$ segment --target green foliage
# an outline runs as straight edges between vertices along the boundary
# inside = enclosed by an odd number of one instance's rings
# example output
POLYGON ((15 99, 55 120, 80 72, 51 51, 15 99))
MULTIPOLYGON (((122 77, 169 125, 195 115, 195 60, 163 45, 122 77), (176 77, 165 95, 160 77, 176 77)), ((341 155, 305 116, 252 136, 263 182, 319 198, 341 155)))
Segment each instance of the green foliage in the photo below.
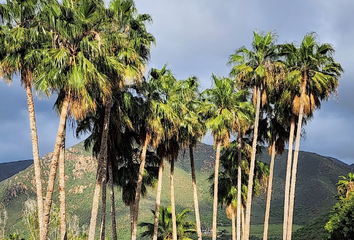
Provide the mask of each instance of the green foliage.
MULTIPOLYGON (((228 149, 223 149, 221 154, 220 161, 221 168, 219 172, 218 193, 218 202, 221 206, 224 205, 231 205, 236 209, 237 203, 237 186, 238 164, 238 145, 236 141, 233 141, 228 149)), ((257 160, 255 170, 253 192, 253 196, 255 197, 259 196, 261 189, 266 186, 266 181, 268 177, 269 173, 269 165, 257 160)), ((241 171, 242 171, 241 180, 242 188, 241 197, 242 201, 242 205, 245 206, 247 198, 247 187, 249 175, 249 164, 248 160, 250 157, 250 146, 246 145, 242 150, 241 171)), ((213 182, 214 176, 213 172, 208 179, 212 184, 210 187, 210 193, 213 197, 213 192, 214 186, 213 182)))
POLYGON ((6 238, 3 239, 5 240, 26 240, 19 235, 20 234, 14 233, 12 234, 8 234, 6 238))
POLYGON ((324 228, 324 227, 329 220, 330 215, 331 214, 327 213, 322 215, 315 219, 305 226, 302 227, 293 233, 292 239, 295 240, 309 240, 307 239, 316 240, 321 240, 328 239, 329 235, 328 231, 324 228))
POLYGON ((325 229, 329 232, 330 236, 329 239, 334 240, 347 240, 354 239, 354 194, 349 194, 348 198, 342 198, 339 202, 335 204, 330 213, 331 217, 325 226, 325 229))
MULTIPOLYGON (((172 239, 172 211, 171 207, 162 207, 161 205, 160 210, 159 219, 158 240, 163 240, 172 239)), ((184 209, 178 214, 176 214, 177 231, 178 239, 189 240, 192 233, 195 233, 195 223, 185 220, 190 210, 184 209)), ((154 223, 149 223, 144 222, 139 224, 139 226, 147 228, 147 230, 141 233, 141 237, 152 237, 154 229, 154 223)), ((153 215, 155 215, 155 211, 152 210, 153 215)))

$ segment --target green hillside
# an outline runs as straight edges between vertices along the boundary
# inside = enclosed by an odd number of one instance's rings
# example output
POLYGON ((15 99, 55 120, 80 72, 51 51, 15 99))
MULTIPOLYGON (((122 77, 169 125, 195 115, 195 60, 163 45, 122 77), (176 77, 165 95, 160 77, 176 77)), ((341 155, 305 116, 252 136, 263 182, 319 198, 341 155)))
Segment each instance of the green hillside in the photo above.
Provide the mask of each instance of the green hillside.
MULTIPOLYGON (((320 156, 314 153, 300 152, 299 159, 298 179, 296 191, 294 223, 298 225, 305 225, 316 217, 328 211, 336 201, 333 197, 336 193, 336 184, 339 175, 345 175, 350 171, 350 167, 333 159, 320 156)), ((67 166, 66 170, 67 178, 67 207, 69 216, 75 215, 79 217, 79 225, 86 229, 89 223, 91 205, 95 178, 96 164, 90 153, 83 150, 82 143, 69 148, 66 152, 67 166)), ((33 165, 18 174, 0 183, 0 201, 5 205, 9 218, 6 225, 6 232, 10 233, 17 232, 26 237, 26 228, 21 220, 24 203, 29 198, 35 199, 34 190, 33 165)), ((195 153, 201 217, 201 221, 204 228, 211 228, 212 222, 212 199, 209 193, 210 184, 207 180, 213 169, 214 153, 213 147, 205 144, 199 144, 195 153)), ((179 160, 175 170, 175 176, 176 202, 178 211, 184 208, 193 209, 192 192, 188 151, 185 154, 181 152, 179 160)), ((285 174, 286 158, 287 152, 276 158, 274 186, 270 221, 275 229, 282 222, 283 194, 285 174)), ((122 203, 120 190, 116 188, 116 208, 120 239, 128 239, 130 223, 129 218, 129 208, 122 203)), ((265 194, 262 194, 259 198, 255 199, 252 211, 253 234, 261 233, 261 226, 255 226, 263 223, 265 204, 265 194)), ((155 199, 155 191, 151 188, 148 194, 141 202, 139 216, 139 221, 153 222, 153 217, 150 209, 154 209, 155 199)), ((162 205, 169 206, 169 164, 165 163, 164 175, 162 205)), ((225 229, 229 231, 231 222, 226 216, 224 209, 219 209, 218 220, 219 230, 225 229)), ((42 158, 44 169, 43 174, 46 179, 51 156, 51 152, 42 158)), ((269 158, 267 154, 259 156, 260 160, 267 162, 269 158)), ((57 200, 58 193, 54 192, 54 199, 57 200)))

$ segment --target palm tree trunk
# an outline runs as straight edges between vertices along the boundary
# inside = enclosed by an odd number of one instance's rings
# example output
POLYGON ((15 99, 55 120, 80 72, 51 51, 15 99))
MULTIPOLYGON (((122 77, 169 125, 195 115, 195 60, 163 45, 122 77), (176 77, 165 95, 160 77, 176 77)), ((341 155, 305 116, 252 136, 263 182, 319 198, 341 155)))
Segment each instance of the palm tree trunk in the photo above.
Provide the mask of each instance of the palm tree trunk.
POLYGON ((241 240, 241 208, 242 202, 241 198, 242 186, 242 172, 241 168, 242 152, 242 137, 240 131, 238 134, 238 162, 237 189, 237 240, 241 240))
POLYGON ((155 208, 154 225, 154 229, 153 240, 157 240, 158 234, 159 215, 159 210, 161 198, 162 180, 163 161, 163 160, 162 156, 160 160, 160 161, 158 177, 158 183, 156 195, 156 204, 155 208))
POLYGON ((95 240, 95 232, 98 212, 99 202, 100 193, 101 187, 105 181, 106 177, 107 159, 107 148, 108 142, 107 142, 109 130, 110 116, 111 105, 111 101, 107 101, 105 108, 104 124, 103 129, 101 140, 101 147, 100 151, 96 177, 96 181, 94 191, 92 207, 90 224, 89 233, 89 240, 95 240))
MULTIPOLYGON (((65 136, 66 134, 64 129, 64 136, 62 140, 62 144, 60 149, 59 164, 59 196, 60 216, 60 239, 62 240, 66 240, 67 238, 66 216, 66 207, 65 178, 65 136)), ((65 128, 66 130, 66 125, 65 128)))
POLYGON ((107 185, 105 180, 102 185, 102 198, 101 203, 102 201, 101 210, 101 221, 100 236, 100 240, 105 240, 105 234, 106 216, 106 199, 107 201, 106 195, 107 185))
POLYGON ((202 238, 201 227, 199 211, 199 207, 197 190, 197 186, 195 172, 194 157, 193 150, 193 146, 191 143, 189 146, 190 154, 191 172, 192 178, 193 194, 195 213, 196 220, 197 236, 198 240, 201 240, 202 238))
POLYGON ((236 240, 236 222, 235 224, 236 220, 236 215, 234 210, 232 207, 232 240, 236 240))
MULTIPOLYGON (((38 214, 39 228, 40 232, 42 232, 43 224, 43 208, 42 179, 41 166, 39 153, 38 142, 38 138, 37 131, 35 114, 31 82, 30 79, 27 79, 26 84, 26 91, 28 110, 30 126, 31 134, 32 149, 34 166, 36 187, 37 201, 38 214)), ((43 240, 45 239, 41 238, 39 239, 43 240)))
POLYGON ((133 230, 133 225, 134 219, 133 221, 134 215, 134 202, 132 202, 132 204, 131 202, 129 206, 130 212, 130 219, 131 231, 131 235, 133 230))
POLYGON ((298 157, 300 144, 301 133, 303 114, 304 103, 304 99, 306 88, 307 76, 305 73, 302 85, 301 98, 297 129, 295 147, 294 154, 292 170, 291 183, 290 187, 289 208, 289 213, 287 227, 287 240, 291 240, 292 230, 293 217, 294 205, 295 193, 295 189, 297 170, 298 157))
POLYGON ((139 170, 136 193, 135 200, 133 218, 132 233, 131 240, 136 240, 137 236, 137 228, 138 220, 139 206, 143 177, 145 167, 146 157, 147 148, 151 138, 150 134, 146 134, 142 151, 141 156, 141 160, 139 170))
POLYGON ((172 225, 173 235, 172 233, 173 240, 177 240, 177 231, 176 214, 175 204, 174 187, 174 163, 175 159, 171 159, 170 179, 170 194, 172 217, 172 225))
POLYGON ((284 205, 284 209, 283 228, 283 240, 286 240, 287 234, 288 210, 289 212, 289 200, 290 182, 291 174, 292 162, 293 144, 294 140, 295 120, 295 115, 293 114, 292 113, 290 131, 289 142, 288 155, 287 162, 286 177, 285 186, 284 205))
POLYGON ((111 210, 112 226, 112 230, 113 240, 117 240, 117 234, 116 223, 115 206, 114 186, 113 183, 113 170, 111 161, 110 161, 108 166, 109 176, 110 195, 111 203, 111 210))
POLYGON ((215 167, 214 186, 214 190, 213 209, 213 220, 212 239, 215 240, 216 240, 217 236, 217 213, 218 195, 218 180, 219 168, 220 152, 221 146, 221 142, 220 140, 217 144, 216 154, 215 163, 215 167))
POLYGON ((254 174, 255 162, 256 152, 258 133, 258 127, 260 111, 261 90, 260 87, 255 88, 257 92, 256 113, 254 127, 254 133, 252 146, 252 150, 250 163, 249 178, 248 182, 247 201, 246 206, 245 227, 245 240, 249 239, 250 232, 251 208, 252 201, 253 183, 254 174))
POLYGON ((274 171, 275 150, 275 140, 274 140, 271 147, 271 153, 270 170, 268 183, 267 196, 266 208, 265 215, 264 225, 263 240, 267 240, 268 236, 268 227, 269 223, 270 207, 271 203, 272 187, 274 171))
POLYGON ((241 205, 242 210, 241 208, 241 215, 242 227, 241 231, 242 229, 242 235, 241 239, 244 240, 245 238, 245 219, 244 208, 242 204, 241 205))
POLYGON ((67 115, 70 99, 70 92, 67 92, 62 104, 62 108, 60 114, 60 118, 57 135, 54 149, 53 154, 48 181, 46 199, 44 209, 43 222, 43 226, 40 239, 47 239, 50 216, 50 213, 52 202, 55 180, 57 171, 58 163, 60 153, 60 149, 65 132, 65 126, 67 115))

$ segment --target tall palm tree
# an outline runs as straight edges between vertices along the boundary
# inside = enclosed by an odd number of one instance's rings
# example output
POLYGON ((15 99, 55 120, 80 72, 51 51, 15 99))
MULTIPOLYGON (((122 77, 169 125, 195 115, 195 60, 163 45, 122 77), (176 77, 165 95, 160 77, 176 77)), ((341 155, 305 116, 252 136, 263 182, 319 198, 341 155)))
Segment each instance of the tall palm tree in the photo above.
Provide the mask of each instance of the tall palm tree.
POLYGON ((235 76, 238 84, 241 89, 248 88, 254 88, 253 96, 255 108, 254 134, 253 138, 249 180, 248 183, 248 189, 246 211, 246 220, 245 239, 249 239, 252 196, 253 177, 255 165, 255 161, 258 131, 258 125, 260 114, 261 103, 265 102, 267 98, 267 85, 275 85, 282 76, 279 74, 280 64, 276 61, 278 56, 277 51, 278 48, 275 44, 275 34, 271 32, 264 34, 260 34, 254 31, 254 36, 252 44, 252 50, 248 50, 246 47, 242 47, 235 52, 230 58, 229 63, 234 65, 230 73, 231 76, 235 76))
POLYGON ((291 240, 295 190, 297 167, 299 149, 303 116, 310 115, 315 107, 320 107, 321 100, 326 100, 331 94, 335 92, 338 85, 338 80, 340 77, 343 70, 340 64, 334 61, 333 55, 334 51, 333 47, 329 44, 320 44, 317 40, 315 33, 306 34, 299 48, 298 48, 293 44, 288 44, 284 45, 284 51, 288 65, 289 71, 298 75, 301 94, 294 99, 294 111, 296 111, 298 116, 298 120, 294 155, 293 160, 291 181, 289 203, 289 213, 287 225, 287 239, 291 240))
POLYGON ((211 130, 214 138, 214 145, 216 148, 215 167, 214 184, 213 214, 213 240, 215 240, 217 235, 217 215, 218 193, 218 183, 219 163, 221 147, 227 148, 230 143, 230 132, 233 127, 235 116, 234 118, 235 112, 236 94, 233 80, 226 78, 219 78, 213 74, 212 78, 214 84, 214 88, 205 90, 202 94, 205 102, 200 111, 205 115, 207 128, 211 130))
MULTIPOLYGON (((107 141, 108 154, 107 158, 108 164, 108 180, 110 185, 114 184, 122 188, 123 201, 130 207, 131 217, 133 223, 134 207, 134 199, 136 187, 138 163, 135 161, 138 156, 136 146, 139 141, 139 135, 134 127, 138 122, 135 118, 135 110, 139 107, 140 101, 138 97, 134 97, 126 88, 119 91, 114 91, 110 117, 109 133, 107 141)), ((101 102, 95 112, 87 116, 83 120, 78 122, 78 126, 75 133, 79 136, 82 133, 87 132, 91 133, 85 141, 85 147, 92 146, 94 156, 98 157, 101 147, 102 130, 104 119, 105 107, 101 102)), ((111 209, 112 219, 112 225, 115 220, 115 209, 111 209)), ((102 225, 101 229, 102 235, 106 226, 102 225)), ((145 187, 143 184, 143 193, 146 193, 145 187)), ((113 225, 112 228, 115 230, 117 226, 113 225)), ((101 186, 103 192, 105 186, 101 186)), ((114 201, 111 201, 113 208, 114 201)), ((115 234, 112 238, 116 239, 115 234)), ((150 152, 147 153, 149 158, 150 152)), ((112 185, 110 187, 112 192, 112 185)), ((146 173, 145 170, 144 179, 146 173)))
POLYGON ((150 76, 149 81, 143 82, 140 90, 144 99, 141 107, 138 111, 139 118, 141 123, 140 129, 140 133, 142 140, 142 148, 141 159, 138 178, 135 200, 132 236, 132 239, 136 239, 137 235, 138 214, 142 182, 145 164, 147 149, 150 143, 155 149, 164 137, 165 132, 162 126, 161 117, 159 114, 156 114, 161 101, 157 82, 160 77, 163 77, 166 72, 166 66, 160 71, 156 69, 152 69, 150 72, 150 76))
POLYGON ((41 1, 31 0, 33 1, 9 1, 0 4, 1 46, 0 73, 3 78, 5 74, 7 80, 11 81, 13 75, 19 73, 21 83, 26 89, 27 102, 30 126, 31 133, 32 149, 35 174, 37 201, 39 228, 41 229, 43 225, 43 203, 41 169, 36 121, 32 91, 33 83, 32 77, 36 62, 31 58, 27 58, 31 49, 38 48, 41 44, 45 42, 45 34, 39 36, 43 37, 36 37, 35 31, 32 27, 32 21, 39 10, 41 6, 41 1))
POLYGON ((102 56, 107 56, 107 53, 101 48, 100 43, 99 33, 102 33, 99 28, 105 8, 103 2, 94 2, 89 0, 85 0, 78 2, 74 2, 69 0, 62 3, 54 2, 46 8, 41 17, 42 21, 46 23, 45 27, 47 31, 52 33, 52 46, 43 50, 44 59, 36 70, 37 84, 38 88, 47 92, 52 91, 60 91, 58 98, 61 102, 60 119, 56 141, 53 154, 53 158, 50 169, 45 206, 44 211, 43 230, 41 234, 42 238, 46 239, 48 231, 48 226, 53 193, 61 142, 64 135, 65 124, 68 113, 78 119, 83 118, 89 111, 93 111, 97 105, 94 100, 98 95, 105 99, 109 99, 110 85, 105 75, 98 70, 96 59, 102 56))
MULTIPOLYGON (((121 88, 121 86, 127 84, 126 80, 130 79, 133 81, 141 81, 145 67, 146 61, 148 60, 150 47, 151 43, 154 42, 154 38, 146 31, 144 22, 150 20, 149 15, 136 15, 136 9, 133 1, 129 0, 122 1, 118 0, 111 2, 108 12, 110 17, 107 22, 108 24, 104 29, 103 39, 110 43, 106 45, 109 55, 101 69, 106 72, 112 82, 113 90, 121 88), (113 21, 114 25, 110 25, 113 21)), ((97 175, 102 177, 97 178, 94 196, 94 199, 91 217, 89 240, 94 238, 98 204, 97 200, 100 193, 100 181, 104 182, 105 170, 107 164, 105 151, 104 150, 100 156, 97 175)), ((105 140, 101 146, 103 151, 107 143, 105 140)), ((106 108, 111 108, 111 104, 107 101, 106 108)), ((100 64, 101 60, 97 62, 100 64)))
POLYGON ((198 113, 198 108, 201 106, 199 96, 198 89, 199 85, 197 77, 190 77, 183 81, 182 88, 182 93, 181 95, 183 103, 187 108, 187 111, 183 118, 180 130, 179 128, 180 140, 183 148, 187 147, 189 148, 189 152, 191 168, 192 185, 193 189, 193 195, 195 214, 196 222, 197 236, 198 240, 202 239, 201 227, 199 211, 198 195, 197 190, 197 185, 195 173, 194 158, 193 148, 196 147, 197 142, 205 135, 206 129, 205 123, 202 121, 201 117, 198 113))
POLYGON ((263 239, 268 240, 268 230, 269 220, 271 201, 272 189, 274 170, 274 162, 276 154, 282 154, 284 150, 285 144, 285 140, 288 136, 288 133, 283 124, 278 120, 282 116, 278 116, 275 112, 275 116, 270 119, 269 126, 267 130, 267 137, 269 144, 268 151, 270 156, 271 156, 269 173, 269 177, 268 181, 266 207, 264 224, 263 239))
MULTIPOLYGON (((176 150, 178 152, 172 143, 176 143, 169 140, 175 137, 175 133, 178 129, 180 118, 174 108, 175 104, 171 100, 171 96, 176 98, 175 90, 176 80, 171 71, 164 66, 161 70, 152 69, 150 73, 150 82, 153 86, 153 90, 150 94, 156 99, 152 101, 153 111, 156 116, 155 116, 161 124, 162 128, 162 132, 159 131, 160 136, 158 137, 159 141, 157 149, 157 153, 160 159, 159 171, 156 194, 155 214, 154 223, 154 230, 153 239, 156 240, 158 232, 158 217, 161 196, 162 180, 163 160, 166 158, 173 161, 176 159, 176 150)), ((173 162, 171 168, 172 178, 170 182, 170 186, 172 189, 173 181, 173 162)), ((175 219, 175 215, 173 212, 173 220, 175 219)))
MULTIPOLYGON (((245 91, 241 92, 240 97, 236 103, 234 130, 237 134, 238 162, 237 161, 238 166, 237 193, 237 202, 241 202, 242 183, 241 174, 242 157, 241 153, 242 147, 242 138, 245 133, 250 127, 253 123, 254 109, 251 103, 246 100, 248 94, 245 91)), ((237 233, 236 235, 238 240, 242 239, 241 238, 241 217, 237 217, 237 233)), ((239 203, 236 208, 237 208, 237 216, 241 216, 241 206, 239 203)))
POLYGON ((174 189, 174 164, 177 159, 179 151, 181 148, 181 140, 180 133, 181 123, 183 120, 183 118, 188 111, 186 106, 184 105, 185 97, 189 97, 188 96, 189 91, 183 87, 183 81, 178 81, 172 76, 165 87, 168 87, 169 91, 166 95, 166 105, 170 111, 175 113, 174 121, 170 121, 169 123, 165 125, 165 131, 173 133, 171 134, 166 134, 167 137, 162 144, 166 145, 165 146, 167 159, 170 161, 170 197, 171 201, 172 223, 172 239, 177 240, 177 224, 175 204, 174 189))

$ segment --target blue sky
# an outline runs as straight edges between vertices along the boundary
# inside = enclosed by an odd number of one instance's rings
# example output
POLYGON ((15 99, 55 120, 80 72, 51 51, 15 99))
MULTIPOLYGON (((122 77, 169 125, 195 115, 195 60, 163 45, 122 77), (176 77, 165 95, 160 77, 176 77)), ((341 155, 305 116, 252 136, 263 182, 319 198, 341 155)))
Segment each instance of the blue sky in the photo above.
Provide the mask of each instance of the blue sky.
MULTIPOLYGON (((337 95, 330 98, 328 102, 324 102, 321 109, 316 111, 314 117, 305 128, 306 134, 301 143, 301 150, 315 152, 321 155, 335 157, 350 164, 354 163, 354 149, 353 144, 354 124, 354 107, 352 97, 354 90, 354 28, 352 12, 354 8, 354 1, 350 0, 311 0, 285 1, 269 0, 265 1, 259 0, 248 1, 234 0, 213 1, 209 0, 137 0, 136 5, 140 13, 149 13, 153 19, 153 23, 147 27, 156 38, 157 44, 153 47, 149 67, 160 68, 166 63, 178 79, 184 79, 194 74, 200 79, 202 88, 211 88, 211 75, 227 76, 231 68, 226 65, 228 58, 236 49, 242 46, 250 47, 252 41, 253 31, 275 31, 278 36, 277 43, 292 42, 299 45, 305 34, 311 32, 317 32, 320 43, 329 43, 333 45, 336 51, 335 60, 341 63, 345 71, 340 81, 337 95)), ((12 161, 32 158, 30 134, 25 93, 24 89, 20 86, 18 78, 14 78, 13 82, 10 86, 0 81, 0 162, 12 161)), ((38 128, 40 154, 41 156, 53 150, 58 122, 57 114, 53 109, 53 99, 49 99, 40 93, 36 98, 35 104, 38 128)), ((67 147, 81 141, 74 137, 71 128, 67 134, 67 147)), ((211 137, 207 136, 204 142, 212 143, 211 137)))

